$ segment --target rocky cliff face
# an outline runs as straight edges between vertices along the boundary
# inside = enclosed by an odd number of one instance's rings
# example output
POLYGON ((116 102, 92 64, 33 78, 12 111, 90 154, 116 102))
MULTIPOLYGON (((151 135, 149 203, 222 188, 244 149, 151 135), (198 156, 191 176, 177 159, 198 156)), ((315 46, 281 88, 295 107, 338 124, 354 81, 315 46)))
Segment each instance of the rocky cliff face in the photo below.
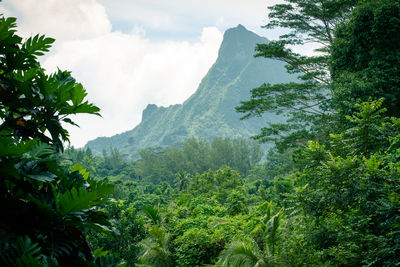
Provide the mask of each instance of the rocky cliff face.
POLYGON ((262 126, 266 126, 268 122, 276 122, 284 119, 273 114, 266 114, 260 118, 253 118, 243 121, 239 120, 242 114, 236 113, 234 108, 239 105, 240 101, 249 99, 251 89, 265 83, 273 84, 294 81, 295 77, 287 73, 283 63, 279 61, 253 57, 255 44, 269 41, 252 32, 245 29, 242 25, 226 30, 219 52, 218 58, 201 82, 196 92, 182 104, 165 107, 159 107, 150 103, 143 112, 141 123, 131 130, 108 138, 102 137, 88 142, 86 146, 90 147, 95 153, 99 153, 104 149, 111 147, 116 147, 123 153, 134 159, 141 149, 152 146, 167 146, 177 144, 189 137, 198 137, 210 139, 216 136, 247 137, 257 134, 262 126))

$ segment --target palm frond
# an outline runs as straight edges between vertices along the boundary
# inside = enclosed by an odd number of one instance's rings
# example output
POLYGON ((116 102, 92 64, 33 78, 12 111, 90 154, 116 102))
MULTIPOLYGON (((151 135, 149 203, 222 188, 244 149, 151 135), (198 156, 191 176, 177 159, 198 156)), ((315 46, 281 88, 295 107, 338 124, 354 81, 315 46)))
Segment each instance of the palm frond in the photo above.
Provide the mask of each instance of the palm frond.
POLYGON ((255 242, 251 240, 245 240, 243 241, 238 241, 234 242, 225 250, 221 254, 220 259, 218 263, 222 266, 231 267, 252 267, 256 265, 263 257, 262 253, 255 242))
POLYGON ((156 226, 152 226, 149 231, 150 238, 144 240, 140 243, 144 249, 143 253, 139 258, 141 266, 153 266, 164 267, 171 266, 170 253, 168 246, 169 244, 169 235, 164 228, 156 226))
POLYGON ((162 217, 158 209, 152 206, 149 205, 142 208, 142 211, 146 217, 150 220, 153 225, 160 225, 162 222, 162 217))

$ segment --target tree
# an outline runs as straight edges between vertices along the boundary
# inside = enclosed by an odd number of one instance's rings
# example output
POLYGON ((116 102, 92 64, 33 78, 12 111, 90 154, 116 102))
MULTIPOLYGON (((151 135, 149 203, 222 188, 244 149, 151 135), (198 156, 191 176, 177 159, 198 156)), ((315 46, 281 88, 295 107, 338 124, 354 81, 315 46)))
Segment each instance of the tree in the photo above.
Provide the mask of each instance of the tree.
POLYGON ((125 201, 120 200, 108 203, 105 207, 107 214, 110 219, 113 228, 117 230, 113 235, 113 237, 102 233, 94 233, 89 236, 89 239, 93 246, 102 247, 107 250, 109 250, 117 254, 127 261, 128 266, 135 266, 138 260, 139 253, 141 252, 140 241, 145 238, 145 233, 144 220, 132 206, 125 201))
POLYGON ((219 266, 228 266, 237 267, 241 266, 256 267, 278 266, 278 256, 277 249, 280 231, 280 220, 282 215, 281 211, 272 216, 272 203, 269 203, 266 207, 265 215, 253 230, 251 234, 254 238, 245 238, 244 240, 232 242, 221 254, 219 260, 216 265, 219 266))
POLYGON ((210 263, 214 262, 218 254, 219 249, 219 245, 217 241, 209 234, 207 229, 194 227, 187 230, 180 236, 176 238, 173 242, 175 250, 174 255, 176 259, 176 265, 173 265, 178 267, 193 266, 203 266, 210 263))
POLYGON ((269 255, 262 252, 254 241, 248 240, 243 241, 231 243, 229 247, 221 253, 220 261, 215 266, 230 267, 262 267, 275 266, 275 259, 269 255))
POLYGON ((180 171, 176 174, 175 183, 175 184, 179 191, 186 190, 189 184, 190 179, 190 175, 184 171, 180 171))
POLYGON ((150 237, 142 241, 141 243, 144 248, 143 254, 140 257, 140 266, 145 266, 166 267, 173 266, 169 249, 170 237, 169 233, 162 227, 156 225, 152 225, 148 230, 150 237))
POLYGON ((238 214, 245 213, 247 210, 246 202, 245 198, 242 193, 238 191, 233 189, 232 191, 227 198, 225 204, 230 215, 233 216, 237 215, 238 214))
POLYGON ((301 243, 308 256, 306 262, 311 265, 322 262, 327 265, 340 266, 344 265, 359 266, 392 266, 399 264, 398 247, 399 215, 394 211, 398 209, 398 173, 395 148, 399 132, 399 119, 385 116, 385 112, 398 116, 398 55, 399 1, 362 1, 354 10, 345 21, 338 25, 330 50, 332 56, 330 65, 333 93, 331 101, 331 108, 336 114, 332 121, 338 122, 339 127, 332 128, 326 135, 330 139, 325 139, 324 143, 312 142, 303 150, 298 150, 292 155, 299 170, 295 175, 296 192, 289 197, 287 202, 294 215, 290 220, 297 223, 296 236, 290 238, 291 248, 301 243))
POLYGON ((243 195, 244 191, 242 185, 243 187, 243 178, 241 178, 238 172, 228 167, 225 167, 214 172, 211 170, 202 174, 196 174, 191 180, 188 190, 192 195, 197 196, 201 195, 210 197, 215 196, 218 201, 222 204, 224 204, 229 194, 234 189, 240 191, 243 195))
POLYGON ((400 5, 399 1, 394 1, 386 0, 384 1, 366 1, 358 6, 351 15, 349 21, 341 24, 336 30, 336 37, 331 48, 332 54, 331 70, 334 80, 334 88, 333 101, 334 107, 342 118, 342 122, 345 123, 345 116, 354 112, 354 104, 368 101, 370 97, 376 100, 384 97, 383 105, 387 108, 387 116, 400 116, 400 93, 399 89, 400 83, 400 71, 398 67, 400 63, 400 48, 398 44, 400 43, 400 5))
POLYGON ((84 149, 76 149, 73 147, 69 147, 64 151, 63 155, 68 159, 65 163, 66 166, 73 166, 76 164, 78 164, 82 166, 85 166, 85 169, 92 175, 97 175, 99 164, 99 158, 94 156, 90 148, 84 149))
POLYGON ((299 172, 296 179, 299 183, 299 187, 294 195, 297 214, 303 214, 306 236, 302 242, 313 249, 319 258, 319 262, 325 262, 334 266, 344 265, 394 266, 400 263, 398 244, 400 216, 398 212, 400 195, 398 188, 400 175, 397 158, 399 131, 400 122, 398 118, 386 118, 382 116, 384 109, 381 108, 382 102, 371 101, 356 106, 360 110, 349 119, 355 126, 340 134, 331 136, 331 144, 328 148, 315 142, 310 142, 301 157, 308 163, 303 171, 299 172), (378 139, 384 142, 374 142, 378 139))
POLYGON ((269 7, 270 11, 269 16, 270 22, 263 27, 268 29, 276 27, 288 28, 291 32, 280 36, 280 40, 256 45, 256 57, 263 57, 281 60, 287 63, 286 67, 289 73, 298 74, 299 82, 273 85, 265 84, 251 91, 251 100, 241 102, 241 106, 235 108, 239 112, 245 113, 243 119, 253 116, 259 116, 268 111, 273 111, 278 114, 285 113, 288 117, 286 122, 271 124, 267 127, 261 129, 261 133, 255 137, 262 141, 278 141, 280 137, 285 136, 283 140, 286 145, 296 146, 299 140, 302 142, 316 135, 321 129, 332 111, 329 101, 332 95, 331 77, 329 69, 329 59, 336 25, 346 20, 357 0, 320 0, 316 1, 306 0, 287 0, 285 4, 279 4, 269 7), (292 51, 288 46, 310 44, 318 45, 314 56, 304 56, 292 51))
POLYGON ((104 266, 104 261, 109 261, 111 267, 118 265, 118 261, 98 251, 94 253, 93 249, 87 241, 86 234, 93 230, 111 233, 106 215, 99 209, 99 205, 107 202, 109 194, 113 193, 113 185, 92 178, 78 164, 69 171, 61 165, 58 152, 63 151, 63 141, 68 141, 68 133, 61 123, 75 124, 68 116, 72 114, 85 113, 99 115, 99 108, 85 101, 86 93, 82 85, 76 82, 67 71, 58 70, 55 74, 47 75, 36 58, 46 53, 55 39, 37 35, 24 41, 16 33, 16 19, 0 17, 0 24, 0 190, 0 200, 2 204, 0 208, 0 266, 42 266, 73 265, 104 266))
POLYGON ((124 155, 120 154, 119 150, 116 148, 110 148, 110 155, 107 155, 107 153, 104 149, 103 152, 103 157, 104 163, 103 163, 105 168, 109 170, 119 170, 125 167, 126 167, 126 163, 124 160, 124 155))
POLYGON ((164 219, 165 219, 163 215, 158 207, 149 206, 145 206, 144 208, 143 206, 142 212, 148 219, 150 221, 151 225, 155 225, 160 226, 164 223, 164 219))
POLYGON ((0 128, 6 136, 13 136, 18 142, 37 138, 42 142, 52 145, 58 151, 63 151, 62 141, 68 141, 68 131, 61 126, 61 122, 77 125, 67 116, 72 114, 85 113, 99 115, 99 108, 84 100, 86 93, 82 85, 76 82, 69 72, 59 70, 53 75, 46 75, 43 69, 37 61, 37 57, 48 51, 54 39, 37 35, 22 42, 22 38, 15 34, 16 20, 12 18, 1 18, 0 22, 2 26, 0 40, 1 66, 1 82, 0 91, 2 123, 0 128), (49 132, 50 136, 45 133, 49 132))

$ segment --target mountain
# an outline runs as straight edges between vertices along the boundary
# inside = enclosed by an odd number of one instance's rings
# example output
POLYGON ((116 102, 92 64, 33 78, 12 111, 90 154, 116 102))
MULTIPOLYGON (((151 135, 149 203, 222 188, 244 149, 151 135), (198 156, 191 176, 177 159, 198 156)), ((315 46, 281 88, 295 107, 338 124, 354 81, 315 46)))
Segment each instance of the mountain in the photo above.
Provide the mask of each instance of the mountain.
POLYGON ((187 138, 192 136, 205 138, 209 140, 216 136, 243 137, 248 137, 259 133, 260 128, 267 125, 267 122, 276 122, 284 119, 274 114, 267 114, 260 118, 253 118, 241 121, 242 114, 238 114, 234 108, 239 105, 240 101, 249 99, 251 89, 265 83, 278 83, 294 81, 296 77, 287 73, 283 62, 262 58, 254 58, 254 49, 256 44, 268 42, 268 40, 246 29, 242 25, 226 30, 216 61, 202 80, 196 92, 182 104, 173 105, 168 107, 159 107, 150 103, 143 112, 141 123, 131 130, 111 137, 101 137, 88 142, 86 146, 91 148, 95 153, 100 153, 103 149, 107 150, 111 147, 115 147, 131 158, 137 157, 137 152, 146 147, 165 146, 177 144, 187 138))

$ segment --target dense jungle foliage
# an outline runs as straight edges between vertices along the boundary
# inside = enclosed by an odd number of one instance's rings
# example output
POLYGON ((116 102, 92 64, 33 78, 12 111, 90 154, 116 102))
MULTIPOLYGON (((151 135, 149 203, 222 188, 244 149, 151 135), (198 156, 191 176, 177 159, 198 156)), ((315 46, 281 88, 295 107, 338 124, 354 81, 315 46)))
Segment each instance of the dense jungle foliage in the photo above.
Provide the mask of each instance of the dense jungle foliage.
POLYGON ((400 0, 352 0, 290 0, 271 8, 269 27, 286 27, 293 30, 277 41, 257 46, 258 56, 281 59, 286 62, 288 71, 300 75, 302 82, 273 85, 266 84, 254 89, 250 100, 244 100, 238 110, 247 116, 256 116, 272 110, 286 114, 288 121, 262 128, 258 140, 276 140, 276 147, 264 154, 262 147, 253 141, 231 138, 216 138, 211 142, 200 139, 188 139, 179 146, 164 148, 148 148, 141 151, 139 160, 129 162, 115 147, 103 152, 103 156, 95 156, 90 149, 67 148, 63 153, 62 141, 68 141, 68 134, 59 121, 72 122, 67 115, 78 113, 98 114, 98 108, 84 101, 86 92, 66 71, 47 76, 35 58, 47 50, 54 40, 39 36, 24 41, 15 34, 15 19, 3 17, 0 23, 0 119, 0 172, 1 176, 0 263, 4 266, 311 266, 396 266, 400 264, 400 107, 400 0), (307 57, 292 52, 288 45, 300 45, 308 42, 320 42, 319 55, 307 57))

